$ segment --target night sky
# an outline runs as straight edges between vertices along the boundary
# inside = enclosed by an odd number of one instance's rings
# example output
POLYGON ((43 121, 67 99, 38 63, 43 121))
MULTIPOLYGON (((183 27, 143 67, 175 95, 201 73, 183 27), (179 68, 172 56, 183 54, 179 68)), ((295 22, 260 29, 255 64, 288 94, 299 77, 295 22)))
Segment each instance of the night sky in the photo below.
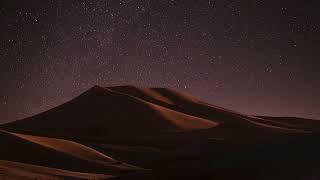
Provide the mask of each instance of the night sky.
POLYGON ((244 113, 277 116, 295 116, 320 119, 320 9, 316 0, 281 0, 277 1, 263 0, 122 0, 87 1, 76 0, 0 0, 0 123, 15 120, 42 112, 71 99, 96 84, 101 86, 132 85, 167 87, 189 93, 207 102, 244 113))

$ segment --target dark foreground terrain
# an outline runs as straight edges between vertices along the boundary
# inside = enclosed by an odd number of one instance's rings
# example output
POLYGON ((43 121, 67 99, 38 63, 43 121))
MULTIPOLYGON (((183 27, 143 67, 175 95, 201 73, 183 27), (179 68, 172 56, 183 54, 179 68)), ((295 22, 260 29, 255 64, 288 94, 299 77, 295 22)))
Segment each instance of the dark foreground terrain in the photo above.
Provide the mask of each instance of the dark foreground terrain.
POLYGON ((249 116, 211 105, 184 94, 172 90, 161 88, 149 88, 126 86, 110 87, 106 88, 95 86, 69 102, 38 115, 6 124, 0 126, 0 179, 134 179, 263 179, 294 179, 309 180, 320 179, 320 121, 300 118, 249 116))

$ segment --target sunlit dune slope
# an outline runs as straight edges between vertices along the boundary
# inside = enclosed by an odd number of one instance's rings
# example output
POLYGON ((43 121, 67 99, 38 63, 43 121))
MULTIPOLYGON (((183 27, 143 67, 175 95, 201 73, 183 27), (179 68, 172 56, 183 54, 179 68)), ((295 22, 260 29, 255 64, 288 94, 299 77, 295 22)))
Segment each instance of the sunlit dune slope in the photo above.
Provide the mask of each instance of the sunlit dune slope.
POLYGON ((285 124, 280 122, 267 120, 267 119, 250 116, 237 112, 220 107, 209 104, 187 94, 176 91, 171 89, 163 88, 149 88, 133 86, 117 86, 109 88, 118 92, 124 93, 128 95, 140 98, 144 100, 167 108, 175 111, 209 120, 223 124, 213 130, 217 132, 222 131, 227 132, 228 130, 233 132, 246 133, 264 133, 267 131, 270 133, 276 132, 295 133, 305 133, 310 131, 305 129, 304 126, 295 126, 291 124, 285 124))

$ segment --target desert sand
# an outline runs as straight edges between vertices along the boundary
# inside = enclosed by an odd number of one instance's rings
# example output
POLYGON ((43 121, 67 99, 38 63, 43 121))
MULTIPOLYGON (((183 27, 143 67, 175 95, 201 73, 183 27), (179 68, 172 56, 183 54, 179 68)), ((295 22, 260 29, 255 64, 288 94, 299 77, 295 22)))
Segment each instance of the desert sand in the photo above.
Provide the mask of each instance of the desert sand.
POLYGON ((103 87, 95 86, 72 100, 52 109, 34 116, 1 125, 0 138, 0 178, 17 179, 29 178, 52 179, 58 178, 89 179, 197 179, 302 179, 316 176, 320 170, 318 166, 320 145, 319 137, 320 121, 316 120, 288 117, 251 116, 209 104, 187 94, 164 88, 151 88, 131 86, 103 87))

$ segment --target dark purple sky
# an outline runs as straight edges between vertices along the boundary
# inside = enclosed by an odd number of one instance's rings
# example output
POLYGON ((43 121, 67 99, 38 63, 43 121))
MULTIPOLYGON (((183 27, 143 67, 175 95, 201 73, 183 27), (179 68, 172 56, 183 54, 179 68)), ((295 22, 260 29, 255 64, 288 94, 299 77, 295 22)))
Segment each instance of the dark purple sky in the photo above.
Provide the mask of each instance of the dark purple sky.
POLYGON ((108 86, 130 84, 136 85, 169 87, 187 92, 207 102, 245 113, 278 116, 298 116, 320 119, 320 45, 320 13, 317 1, 285 0, 274 1, 254 0, 187 0, 106 0, 102 1, 62 0, 31 0, 27 1, 15 0, 0 0, 0 122, 10 121, 38 113, 69 100, 94 85, 108 86))

